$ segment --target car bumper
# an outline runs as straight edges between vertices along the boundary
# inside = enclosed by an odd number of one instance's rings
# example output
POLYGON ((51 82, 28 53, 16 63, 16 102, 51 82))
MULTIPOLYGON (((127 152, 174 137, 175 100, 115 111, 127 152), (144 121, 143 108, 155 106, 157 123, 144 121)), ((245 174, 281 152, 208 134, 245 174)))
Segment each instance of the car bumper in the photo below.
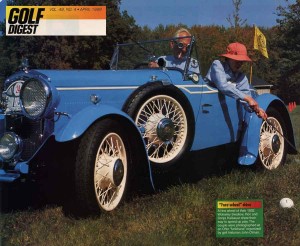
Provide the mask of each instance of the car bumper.
POLYGON ((22 163, 18 163, 13 170, 9 170, 0 169, 0 182, 13 182, 21 177, 22 174, 28 174, 28 166, 27 162, 20 162, 22 163))

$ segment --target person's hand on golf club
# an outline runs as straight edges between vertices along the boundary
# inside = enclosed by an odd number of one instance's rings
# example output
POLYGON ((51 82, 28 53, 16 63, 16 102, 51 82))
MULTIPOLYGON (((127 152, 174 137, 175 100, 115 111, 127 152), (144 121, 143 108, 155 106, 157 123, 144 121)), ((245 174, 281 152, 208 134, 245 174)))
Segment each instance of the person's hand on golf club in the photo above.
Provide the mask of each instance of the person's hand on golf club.
POLYGON ((267 115, 266 113, 262 108, 258 108, 258 111, 255 111, 256 115, 264 120, 266 120, 268 116, 267 115))
POLYGON ((256 114, 259 117, 265 120, 267 119, 267 115, 265 111, 261 108, 259 106, 257 102, 250 96, 246 96, 244 99, 256 114))

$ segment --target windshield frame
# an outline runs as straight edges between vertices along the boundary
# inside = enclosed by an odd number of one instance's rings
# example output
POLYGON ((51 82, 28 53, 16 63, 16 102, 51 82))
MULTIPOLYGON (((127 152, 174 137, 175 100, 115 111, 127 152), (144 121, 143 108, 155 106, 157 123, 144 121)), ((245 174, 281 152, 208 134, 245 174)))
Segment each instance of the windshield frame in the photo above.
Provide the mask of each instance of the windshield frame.
MULTIPOLYGON (((170 42, 174 42, 175 40, 179 40, 185 38, 190 38, 190 41, 189 46, 187 50, 186 57, 186 61, 185 66, 183 70, 174 68, 165 68, 167 69, 181 71, 185 80, 187 78, 189 73, 188 69, 191 61, 191 56, 193 49, 195 45, 195 37, 193 36, 185 36, 183 37, 177 37, 162 39, 157 40, 137 41, 133 40, 132 42, 119 44, 118 42, 114 48, 114 52, 111 59, 110 65, 110 69, 113 70, 134 70, 132 69, 119 69, 118 66, 120 51, 121 48, 127 46, 132 46, 136 45, 150 54, 152 52, 145 47, 144 48, 144 44, 156 43, 169 41, 170 42)), ((151 57, 151 54, 149 57, 153 59, 157 58, 154 53, 151 57)), ((197 51, 195 52, 197 61, 199 61, 197 51)))

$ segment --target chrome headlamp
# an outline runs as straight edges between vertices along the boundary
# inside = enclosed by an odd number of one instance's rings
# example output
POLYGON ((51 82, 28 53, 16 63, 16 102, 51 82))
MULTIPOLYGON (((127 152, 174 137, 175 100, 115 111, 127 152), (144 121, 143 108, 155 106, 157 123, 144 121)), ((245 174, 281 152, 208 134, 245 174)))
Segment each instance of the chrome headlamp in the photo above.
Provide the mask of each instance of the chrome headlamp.
POLYGON ((43 118, 51 117, 59 102, 60 101, 58 92, 54 86, 43 78, 35 79, 37 78, 32 78, 26 81, 25 81, 22 87, 20 94, 20 103, 23 114, 27 117, 31 119, 36 120, 43 118))
POLYGON ((28 79, 23 85, 21 90, 20 97, 21 107, 25 115, 29 118, 33 119, 37 119, 41 118, 44 114, 51 98, 51 91, 48 85, 42 81, 37 79, 28 79))
POLYGON ((20 137, 16 134, 12 132, 7 132, 3 134, 3 135, 0 139, 0 158, 4 161, 8 161, 12 159, 15 159, 19 157, 22 149, 22 141, 20 137))

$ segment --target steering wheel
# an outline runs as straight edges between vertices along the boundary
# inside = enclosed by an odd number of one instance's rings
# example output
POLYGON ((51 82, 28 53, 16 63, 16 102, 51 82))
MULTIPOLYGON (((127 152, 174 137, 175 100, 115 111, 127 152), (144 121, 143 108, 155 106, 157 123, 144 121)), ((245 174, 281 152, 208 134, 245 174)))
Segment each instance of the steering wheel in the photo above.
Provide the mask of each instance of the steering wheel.
POLYGON ((134 66, 134 69, 138 69, 142 68, 146 69, 144 68, 149 68, 148 64, 150 64, 146 62, 142 62, 137 64, 134 66))

